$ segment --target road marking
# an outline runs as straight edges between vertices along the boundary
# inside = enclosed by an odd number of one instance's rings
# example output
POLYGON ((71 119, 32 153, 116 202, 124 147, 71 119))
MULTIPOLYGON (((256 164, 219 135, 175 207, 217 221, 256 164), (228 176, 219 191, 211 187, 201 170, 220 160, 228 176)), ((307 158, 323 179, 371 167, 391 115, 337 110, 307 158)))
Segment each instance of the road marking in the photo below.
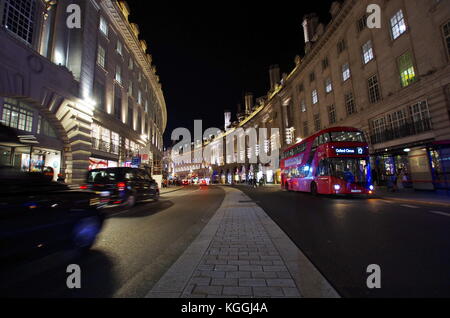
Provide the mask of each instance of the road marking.
POLYGON ((419 207, 411 205, 400 205, 403 207, 415 209, 419 209, 419 207))
POLYGON ((430 213, 444 216, 450 217, 450 214, 448 213, 443 212, 439 211, 429 211, 430 213))

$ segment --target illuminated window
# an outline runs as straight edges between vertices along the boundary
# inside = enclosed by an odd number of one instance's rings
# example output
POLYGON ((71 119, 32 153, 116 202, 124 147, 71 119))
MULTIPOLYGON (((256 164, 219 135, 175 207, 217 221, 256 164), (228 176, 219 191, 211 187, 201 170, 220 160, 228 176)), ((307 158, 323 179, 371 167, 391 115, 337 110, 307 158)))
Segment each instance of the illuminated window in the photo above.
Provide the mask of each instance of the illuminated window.
POLYGON ((117 65, 116 68, 115 80, 120 84, 122 84, 122 73, 120 65, 117 65))
POLYGON ((401 11, 400 9, 391 19, 390 24, 391 22, 391 29, 392 37, 394 40, 401 36, 402 34, 406 32, 407 29, 405 20, 402 9, 401 11))
POLYGON ((313 90, 312 95, 312 102, 314 105, 318 103, 319 101, 318 95, 318 91, 317 90, 313 90))
POLYGON ((121 42, 120 41, 119 39, 117 42, 117 45, 116 50, 119 55, 122 55, 123 50, 123 46, 121 42))
POLYGON ((331 78, 327 78, 325 82, 325 89, 326 93, 331 93, 333 90, 333 86, 331 78))
POLYGON ((3 20, 2 23, 6 29, 13 33, 31 45, 33 39, 35 8, 35 0, 23 0, 19 1, 15 0, 6 0, 4 4, 3 20))
POLYGON ((7 99, 4 104, 2 116, 2 124, 9 127, 28 132, 32 132, 33 124, 33 118, 34 114, 32 109, 22 103, 19 104, 19 102, 11 99, 7 99))
POLYGON ((402 87, 406 87, 415 82, 417 78, 416 76, 412 55, 410 52, 408 52, 398 58, 399 73, 400 73, 402 87))
POLYGON ((108 25, 106 21, 103 17, 100 17, 100 21, 99 28, 102 33, 107 37, 108 37, 108 25))
POLYGON ((351 77, 351 73, 350 68, 348 63, 342 66, 342 77, 344 82, 346 81, 351 77))
POLYGON ((306 112, 307 110, 306 102, 307 101, 303 100, 301 102, 301 110, 302 112, 306 112))
POLYGON ((374 59, 374 55, 373 50, 372 43, 370 40, 365 44, 364 44, 362 48, 363 52, 363 56, 364 64, 368 64, 370 61, 374 59))

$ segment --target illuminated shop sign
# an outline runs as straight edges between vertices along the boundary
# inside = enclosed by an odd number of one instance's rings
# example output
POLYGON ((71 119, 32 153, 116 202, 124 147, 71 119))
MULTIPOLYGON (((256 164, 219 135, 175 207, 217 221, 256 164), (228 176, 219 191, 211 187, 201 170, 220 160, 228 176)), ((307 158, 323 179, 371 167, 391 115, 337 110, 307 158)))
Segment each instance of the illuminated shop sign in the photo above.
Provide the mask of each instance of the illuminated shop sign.
POLYGON ((365 152, 364 148, 360 147, 356 148, 336 148, 335 150, 337 155, 364 155, 365 153, 365 152))

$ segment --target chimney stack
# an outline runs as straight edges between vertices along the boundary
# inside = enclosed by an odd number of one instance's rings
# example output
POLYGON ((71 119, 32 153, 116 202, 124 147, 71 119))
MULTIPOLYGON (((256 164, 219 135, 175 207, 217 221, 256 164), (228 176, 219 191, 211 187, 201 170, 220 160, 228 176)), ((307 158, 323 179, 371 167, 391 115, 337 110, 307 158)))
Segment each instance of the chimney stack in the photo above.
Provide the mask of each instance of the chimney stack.
POLYGON ((308 53, 311 48, 312 44, 314 41, 319 20, 317 15, 313 13, 314 14, 309 14, 304 17, 302 25, 303 27, 304 32, 305 48, 305 52, 308 53))
POLYGON ((278 65, 272 65, 269 70, 270 78, 270 90, 273 91, 280 82, 281 79, 280 74, 280 69, 278 65))
POLYGON ((243 105, 239 104, 237 106, 237 118, 239 122, 243 121, 245 117, 245 116, 242 112, 242 106, 243 105))
POLYGON ((245 111, 246 115, 250 115, 251 114, 253 110, 254 102, 253 94, 251 93, 246 93, 245 96, 245 111))
POLYGON ((231 126, 231 121, 232 113, 230 111, 226 110, 224 114, 224 119, 225 119, 224 123, 225 123, 224 125, 225 131, 228 131, 231 126))

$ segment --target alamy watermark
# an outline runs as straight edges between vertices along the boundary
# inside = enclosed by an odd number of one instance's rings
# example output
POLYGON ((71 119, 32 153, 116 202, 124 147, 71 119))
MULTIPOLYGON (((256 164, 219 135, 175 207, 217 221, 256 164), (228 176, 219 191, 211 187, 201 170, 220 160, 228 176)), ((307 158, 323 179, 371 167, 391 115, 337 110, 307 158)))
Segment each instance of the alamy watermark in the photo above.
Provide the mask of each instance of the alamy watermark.
POLYGON ((194 140, 189 129, 183 128, 175 129, 172 134, 172 140, 177 143, 172 149, 171 157, 174 162, 180 164, 203 163, 209 165, 234 164, 246 164, 244 163, 270 165, 275 168, 279 168, 280 132, 278 128, 266 129, 268 128, 236 128, 224 132, 217 128, 211 128, 207 129, 203 132, 201 119, 194 122, 194 140))

